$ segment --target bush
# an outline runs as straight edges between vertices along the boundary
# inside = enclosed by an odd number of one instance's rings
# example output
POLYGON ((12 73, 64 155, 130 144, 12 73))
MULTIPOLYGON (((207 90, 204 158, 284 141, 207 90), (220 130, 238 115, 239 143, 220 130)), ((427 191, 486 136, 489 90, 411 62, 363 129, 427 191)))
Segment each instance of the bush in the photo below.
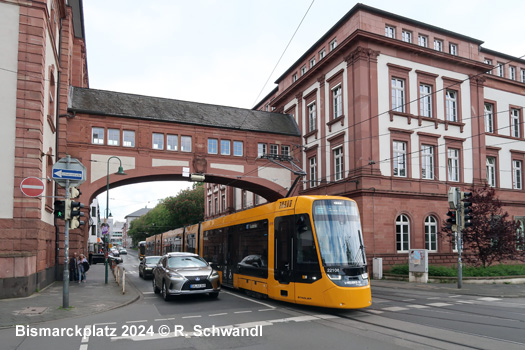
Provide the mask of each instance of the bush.
MULTIPOLYGON (((525 265, 497 265, 491 266, 484 268, 480 267, 463 266, 463 277, 486 277, 509 276, 525 275, 525 265)), ((450 267, 429 265, 429 276, 442 277, 457 277, 457 266, 450 267)), ((407 263, 403 265, 395 265, 387 272, 394 274, 405 275, 409 275, 409 267, 407 263)))

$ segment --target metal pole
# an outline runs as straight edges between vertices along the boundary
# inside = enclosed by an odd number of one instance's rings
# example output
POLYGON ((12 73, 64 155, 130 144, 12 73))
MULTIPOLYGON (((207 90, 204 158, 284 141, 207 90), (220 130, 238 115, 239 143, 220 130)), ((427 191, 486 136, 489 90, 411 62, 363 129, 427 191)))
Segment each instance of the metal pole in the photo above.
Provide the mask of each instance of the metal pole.
MULTIPOLYGON (((108 284, 108 243, 107 241, 109 233, 109 228, 104 238, 105 252, 105 284, 108 284)), ((106 220, 106 224, 109 225, 108 221, 109 213, 109 162, 111 158, 112 157, 110 157, 107 162, 107 189, 106 194, 107 198, 106 203, 106 214, 105 216, 106 220)))
POLYGON ((457 197, 458 209, 456 216, 457 224, 457 243, 458 253, 457 284, 457 288, 460 289, 462 288, 462 224, 463 202, 461 202, 461 195, 459 189, 456 192, 457 197))
MULTIPOLYGON (((69 308, 69 221, 65 219, 65 225, 64 248, 64 262, 63 285, 63 308, 69 308)), ((69 179, 66 179, 66 185, 65 187, 66 193, 65 197, 67 203, 70 197, 70 188, 69 190, 70 183, 69 179)), ((69 168, 70 161, 70 157, 68 154, 66 157, 66 168, 69 168)))

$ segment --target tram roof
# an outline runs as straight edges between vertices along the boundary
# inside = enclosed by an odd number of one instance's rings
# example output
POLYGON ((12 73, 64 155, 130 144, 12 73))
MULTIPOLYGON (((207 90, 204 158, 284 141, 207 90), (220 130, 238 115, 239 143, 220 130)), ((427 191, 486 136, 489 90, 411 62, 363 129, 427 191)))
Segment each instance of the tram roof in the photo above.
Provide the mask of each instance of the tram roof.
POLYGON ((300 131, 292 116, 284 114, 231 107, 140 95, 85 88, 71 87, 68 104, 68 112, 106 116, 110 116, 179 123, 257 132, 300 136, 300 131))

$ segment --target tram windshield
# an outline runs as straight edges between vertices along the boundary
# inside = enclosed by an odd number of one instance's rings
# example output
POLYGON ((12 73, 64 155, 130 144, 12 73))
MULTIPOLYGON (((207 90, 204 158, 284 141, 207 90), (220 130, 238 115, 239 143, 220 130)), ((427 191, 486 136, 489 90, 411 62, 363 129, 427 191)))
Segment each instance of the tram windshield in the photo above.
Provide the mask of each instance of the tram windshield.
POLYGON ((358 208, 355 202, 343 200, 316 200, 313 205, 313 219, 322 261, 324 266, 341 266, 345 265, 356 266, 364 266, 366 263, 359 212, 358 208))

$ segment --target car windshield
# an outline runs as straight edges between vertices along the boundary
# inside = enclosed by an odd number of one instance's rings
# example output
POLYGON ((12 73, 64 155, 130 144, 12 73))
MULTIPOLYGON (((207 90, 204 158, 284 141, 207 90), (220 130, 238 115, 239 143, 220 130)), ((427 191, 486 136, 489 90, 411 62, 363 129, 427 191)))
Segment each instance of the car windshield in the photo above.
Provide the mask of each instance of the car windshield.
POLYGON ((168 260, 168 267, 173 268, 185 268, 204 267, 208 265, 206 261, 199 257, 195 256, 182 256, 176 257, 178 256, 174 257, 170 257, 168 260))
POLYGON ((157 256, 153 257, 146 257, 146 259, 145 263, 148 264, 157 264, 161 257, 160 256, 157 256))
POLYGON ((313 217, 323 264, 326 266, 334 266, 345 265, 360 266, 366 264, 359 213, 357 205, 353 202, 340 200, 319 200, 314 202, 313 211, 313 217))

